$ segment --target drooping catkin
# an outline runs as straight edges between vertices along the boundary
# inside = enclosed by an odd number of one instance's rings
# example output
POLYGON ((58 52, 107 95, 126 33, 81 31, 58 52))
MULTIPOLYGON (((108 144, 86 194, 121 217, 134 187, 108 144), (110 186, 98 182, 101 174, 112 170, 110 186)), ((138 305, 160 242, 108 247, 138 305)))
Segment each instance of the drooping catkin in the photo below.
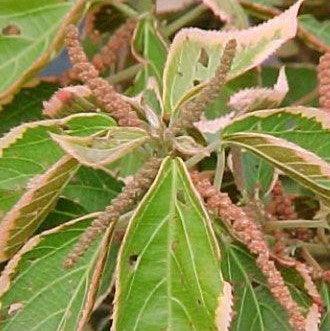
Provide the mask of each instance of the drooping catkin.
POLYGON ((92 60, 93 65, 101 72, 108 68, 112 65, 116 63, 118 56, 120 50, 125 47, 129 45, 130 41, 132 38, 136 25, 136 19, 130 18, 115 31, 110 37, 107 43, 101 49, 100 53, 95 54, 92 60))
POLYGON ((319 101, 320 107, 329 112, 330 112, 330 51, 329 51, 320 57, 318 68, 318 72, 319 92, 319 101))
POLYGON ((191 175, 192 180, 197 190, 205 201, 207 206, 211 211, 215 212, 222 218, 231 223, 234 231, 237 236, 247 247, 253 254, 257 255, 256 262, 266 278, 271 292, 275 298, 282 306, 286 311, 289 317, 289 321, 295 331, 305 331, 305 321, 304 317, 301 313, 297 304, 293 299, 280 273, 276 268, 275 264, 270 258, 270 251, 261 231, 258 227, 256 223, 247 216, 243 209, 233 204, 228 195, 219 191, 211 183, 209 179, 197 171, 193 171, 191 175))
POLYGON ((117 221, 119 217, 133 207, 136 202, 146 193, 157 174, 162 159, 154 158, 150 158, 141 169, 125 187, 121 193, 117 197, 113 199, 111 203, 100 216, 95 219, 87 230, 82 235, 73 249, 68 255, 64 262, 64 268, 71 268, 85 252, 89 248, 91 244, 112 222, 117 221))
POLYGON ((173 128, 174 132, 178 131, 182 128, 187 128, 192 127, 194 122, 197 122, 200 118, 202 113, 208 105, 212 104, 219 95, 220 90, 225 84, 227 75, 229 71, 236 52, 237 43, 235 39, 230 39, 226 44, 221 58, 220 63, 216 71, 214 76, 210 79, 200 93, 194 98, 189 100, 182 106, 180 114, 178 119, 176 123, 174 123, 173 128))
POLYGON ((79 77, 90 89, 94 94, 99 103, 103 105, 104 109, 110 113, 117 121, 120 126, 143 127, 143 121, 139 119, 136 113, 132 108, 130 104, 124 100, 106 80, 100 77, 98 71, 89 61, 79 41, 79 36, 77 28, 73 25, 69 25, 67 29, 66 41, 66 45, 68 49, 69 56, 74 68, 77 72, 79 77))

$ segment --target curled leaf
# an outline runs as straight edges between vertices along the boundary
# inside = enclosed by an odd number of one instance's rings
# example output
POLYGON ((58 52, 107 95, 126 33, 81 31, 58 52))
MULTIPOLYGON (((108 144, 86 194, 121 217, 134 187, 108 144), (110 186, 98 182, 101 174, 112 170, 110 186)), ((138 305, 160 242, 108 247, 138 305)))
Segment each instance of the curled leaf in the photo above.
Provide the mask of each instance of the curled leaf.
POLYGON ((278 79, 276 84, 271 88, 255 88, 245 89, 238 92, 232 96, 229 101, 229 105, 232 109, 241 113, 264 109, 275 108, 281 104, 289 90, 289 88, 285 73, 284 67, 282 67, 279 73, 278 79))
POLYGON ((225 127, 231 123, 236 113, 232 112, 227 114, 213 120, 209 120, 204 117, 203 117, 201 121, 194 123, 195 126, 200 132, 205 133, 211 133, 211 134, 219 132, 221 129, 225 127))
POLYGON ((206 151, 205 147, 197 143, 196 142, 192 137, 188 136, 180 136, 175 138, 174 143, 174 147, 180 152, 186 155, 194 155, 200 153, 206 153, 206 157, 210 153, 206 151))

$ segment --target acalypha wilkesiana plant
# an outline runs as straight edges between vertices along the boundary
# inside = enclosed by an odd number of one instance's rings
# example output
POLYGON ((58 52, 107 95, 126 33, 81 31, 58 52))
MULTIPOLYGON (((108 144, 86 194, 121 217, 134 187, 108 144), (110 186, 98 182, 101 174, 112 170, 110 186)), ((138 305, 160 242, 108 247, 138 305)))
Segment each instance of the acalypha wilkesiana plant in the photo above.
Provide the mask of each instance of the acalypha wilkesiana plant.
MULTIPOLYGON (((321 57, 318 66, 319 108, 308 105, 308 97, 290 104, 285 98, 291 91, 287 68, 279 68, 275 85, 263 87, 261 78, 264 60, 277 61, 285 44, 299 33, 308 38, 311 32, 305 31, 297 17, 302 1, 297 1, 284 11, 247 1, 180 1, 176 3, 139 1, 6 1, 0 4, 0 23, 3 29, 0 37, 3 77, 0 97, 9 121, 0 140, 0 257, 3 267, 0 283, 0 330, 104 330, 213 330, 329 330, 329 262, 330 147, 330 51, 321 57), (72 67, 54 75, 45 74, 41 77, 36 74, 63 45, 72 67), (38 89, 38 100, 43 101, 43 119, 33 118, 32 114, 5 109, 23 102, 27 109, 38 89), (223 26, 217 30, 205 30, 198 27, 185 27, 202 15, 223 26), (253 27, 245 9, 275 16, 266 22, 253 27), (103 18, 115 11, 122 23, 114 29, 103 18), (102 305, 107 307, 103 324, 93 322, 102 305), (19 91, 23 84, 38 77, 39 85, 19 91), (305 213, 299 202, 315 206, 312 213, 305 213)), ((315 36, 309 43, 321 45, 315 36)))

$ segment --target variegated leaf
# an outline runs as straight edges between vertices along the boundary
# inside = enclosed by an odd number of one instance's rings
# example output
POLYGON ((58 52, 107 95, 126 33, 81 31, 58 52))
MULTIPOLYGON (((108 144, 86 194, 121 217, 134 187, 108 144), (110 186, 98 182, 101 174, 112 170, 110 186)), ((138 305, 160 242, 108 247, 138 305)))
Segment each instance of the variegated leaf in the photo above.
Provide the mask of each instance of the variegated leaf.
POLYGON ((9 212, 4 216, 0 226, 0 261, 8 260, 25 242, 34 232, 54 207, 62 190, 72 177, 78 166, 77 161, 70 157, 64 156, 48 170, 46 173, 35 178, 30 182, 27 190, 9 212))
POLYGON ((238 44, 237 51, 228 79, 234 78, 259 64, 280 47, 284 43, 296 35, 297 25, 297 13, 302 2, 300 0, 285 12, 263 24, 246 30, 222 32, 214 31, 206 31, 195 28, 182 29, 176 36, 171 46, 164 72, 164 93, 163 98, 164 102, 165 112, 175 112, 182 102, 193 95, 200 89, 202 84, 213 76, 221 57, 224 46, 228 40, 235 38, 238 44))
POLYGON ((219 253, 208 216, 190 180, 182 160, 166 158, 154 183, 138 208, 131 221, 124 240, 117 266, 118 278, 117 278, 113 329, 118 331, 123 330, 161 330, 165 329, 190 330, 215 330, 218 317, 216 313, 223 286, 219 265, 219 253))
POLYGON ((119 246, 118 242, 113 241, 109 247, 109 238, 112 234, 108 231, 104 236, 94 241, 85 254, 77 263, 75 267, 69 271, 63 269, 63 261, 69 252, 75 245, 79 237, 89 225, 93 215, 85 215, 85 217, 70 221, 53 229, 44 232, 30 239, 10 261, 2 273, 0 280, 1 319, 0 324, 1 330, 6 331, 31 330, 39 331, 50 330, 80 330, 93 305, 93 297, 99 281, 98 277, 102 277, 100 287, 96 297, 97 301, 101 300, 108 294, 112 284, 112 278, 119 246), (107 259, 103 258, 108 254, 107 259))
POLYGON ((89 135, 102 130, 108 129, 116 123, 108 116, 100 114, 86 114, 73 115, 60 120, 49 120, 27 123, 21 125, 13 129, 6 135, 0 139, 0 218, 15 204, 26 189, 27 184, 32 178, 45 172, 64 155, 61 149, 50 137, 50 132, 59 133, 61 129, 65 128, 65 133, 80 136, 89 135))
POLYGON ((243 9, 240 5, 238 0, 202 0, 203 3, 212 10, 214 14, 220 18, 223 21, 234 27, 241 29, 248 27, 248 18, 243 9))
POLYGON ((322 159, 315 154, 306 150, 297 145, 286 140, 269 135, 251 132, 252 133, 239 133, 223 136, 223 142, 232 145, 249 150, 268 161, 286 174, 318 194, 326 200, 330 202, 330 166, 328 162, 322 159))
POLYGON ((149 137, 147 132, 141 129, 128 127, 113 127, 108 130, 105 136, 76 137, 72 136, 52 134, 52 137, 66 153, 75 158, 79 163, 96 168, 104 168, 109 164, 120 159, 144 144, 148 141, 149 137))
POLYGON ((285 73, 284 67, 282 67, 279 73, 278 79, 276 83, 273 88, 251 88, 242 90, 238 92, 231 97, 229 101, 229 106, 234 110, 238 112, 242 113, 265 109, 275 108, 281 104, 289 90, 289 88, 285 73))

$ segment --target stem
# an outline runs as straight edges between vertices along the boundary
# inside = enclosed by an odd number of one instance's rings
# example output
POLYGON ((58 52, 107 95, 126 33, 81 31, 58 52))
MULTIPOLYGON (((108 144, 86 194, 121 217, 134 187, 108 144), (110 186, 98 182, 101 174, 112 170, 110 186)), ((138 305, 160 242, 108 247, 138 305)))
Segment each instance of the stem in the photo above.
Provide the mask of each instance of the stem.
POLYGON ((224 149, 221 148, 217 153, 217 162, 215 172, 214 182, 213 185, 219 190, 220 190, 222 182, 225 166, 225 154, 224 149))
POLYGON ((202 14, 207 11, 207 8, 202 4, 195 7, 194 8, 183 15, 176 20, 171 23, 165 28, 163 34, 167 37, 171 36, 172 34, 181 28, 193 21, 197 18, 202 14))
POLYGON ((280 221, 282 220, 278 220, 274 221, 270 221, 266 223, 267 228, 268 226, 272 228, 279 228, 283 229, 288 228, 323 228, 330 229, 329 225, 325 221, 305 220, 286 220, 280 221))
POLYGON ((132 78, 137 74, 139 70, 143 68, 144 65, 141 63, 137 63, 139 64, 135 64, 121 71, 120 71, 113 75, 108 78, 109 83, 114 84, 120 83, 120 82, 128 80, 132 78))

